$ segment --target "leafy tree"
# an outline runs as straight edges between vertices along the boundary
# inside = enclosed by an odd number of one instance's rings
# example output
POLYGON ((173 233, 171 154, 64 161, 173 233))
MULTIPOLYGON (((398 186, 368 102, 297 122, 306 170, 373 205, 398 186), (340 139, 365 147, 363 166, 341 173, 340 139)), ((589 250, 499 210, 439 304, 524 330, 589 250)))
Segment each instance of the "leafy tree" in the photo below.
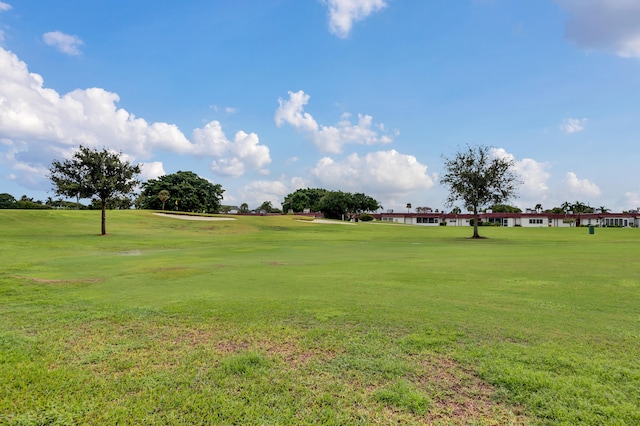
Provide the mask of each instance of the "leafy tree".
POLYGON ((318 207, 319 211, 323 213, 325 217, 329 218, 340 219, 344 217, 351 219, 364 212, 373 212, 381 208, 377 200, 365 194, 359 193, 353 194, 340 191, 329 191, 321 199, 318 207))
POLYGON ((442 184, 448 187, 449 193, 446 204, 450 206, 457 200, 461 200, 472 209, 474 215, 473 228, 474 226, 473 238, 480 238, 478 231, 478 213, 480 208, 501 203, 517 195, 517 186, 521 183, 513 168, 514 161, 509 159, 491 156, 490 148, 485 146, 467 146, 466 149, 458 151, 453 158, 444 158, 445 173, 441 180, 442 184))
POLYGON ((136 177, 140 172, 139 166, 133 166, 127 161, 121 160, 121 153, 113 153, 104 148, 100 151, 96 149, 80 146, 71 159, 62 161, 54 161, 50 169, 49 177, 55 186, 56 194, 70 197, 76 195, 77 199, 95 197, 99 200, 102 212, 101 221, 101 234, 106 235, 106 208, 108 202, 120 196, 128 196, 139 182, 136 177))
POLYGON ((179 171, 176 173, 162 176, 157 179, 151 179, 142 184, 142 190, 139 204, 141 208, 159 210, 162 208, 162 202, 158 196, 162 190, 166 190, 171 194, 173 209, 178 211, 197 212, 216 213, 220 211, 223 191, 221 185, 212 183, 190 171, 179 171))
POLYGON ((158 198, 162 203, 162 210, 165 210, 165 205, 166 201, 170 198, 170 193, 168 190, 164 189, 158 193, 158 198))
POLYGON ((406 206, 406 207, 408 211, 409 214, 411 207, 412 209, 412 205, 411 203, 407 203, 406 206))
POLYGON ((601 206, 597 209, 602 213, 606 213, 610 211, 611 210, 605 207, 606 206, 601 206))
POLYGON ((543 211, 542 204, 538 203, 537 205, 536 203, 535 209, 536 213, 541 213, 543 211))
POLYGON ((242 203, 239 208, 240 213, 248 213, 249 211, 249 207, 247 203, 242 203))
POLYGON ((273 208, 272 203, 269 201, 264 201, 257 210, 261 212, 270 213, 272 212, 273 208))
POLYGON ((287 195, 284 200, 283 207, 287 204, 285 210, 291 209, 295 212, 302 212, 306 209, 316 212, 320 211, 319 205, 322 198, 328 191, 324 189, 316 188, 307 188, 305 189, 299 189, 294 192, 287 195))
POLYGON ((521 209, 517 207, 504 204, 495 204, 490 207, 490 208, 493 212, 498 213, 519 213, 523 211, 521 209))
POLYGON ((11 195, 7 193, 0 193, 0 209, 13 209, 17 208, 17 200, 11 195))

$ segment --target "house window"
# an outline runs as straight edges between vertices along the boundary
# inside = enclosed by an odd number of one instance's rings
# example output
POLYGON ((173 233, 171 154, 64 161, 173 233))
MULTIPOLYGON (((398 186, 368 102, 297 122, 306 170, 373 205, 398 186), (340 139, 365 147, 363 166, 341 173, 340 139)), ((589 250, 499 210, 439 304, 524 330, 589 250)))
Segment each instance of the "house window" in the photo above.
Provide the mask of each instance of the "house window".
POLYGON ((543 219, 529 219, 529 224, 543 224, 543 219))

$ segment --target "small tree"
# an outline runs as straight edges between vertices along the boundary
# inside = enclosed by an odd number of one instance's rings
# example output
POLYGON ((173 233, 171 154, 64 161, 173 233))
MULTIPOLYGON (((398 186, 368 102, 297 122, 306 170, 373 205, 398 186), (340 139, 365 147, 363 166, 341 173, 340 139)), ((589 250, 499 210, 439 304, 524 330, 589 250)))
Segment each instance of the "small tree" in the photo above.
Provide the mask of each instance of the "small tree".
POLYGON ((492 156, 490 147, 484 146, 467 146, 466 149, 458 151, 453 158, 445 158, 445 173, 441 180, 442 184, 448 187, 449 193, 447 200, 447 205, 452 206, 456 200, 461 200, 472 209, 474 216, 473 225, 474 229, 473 238, 480 238, 478 231, 478 212, 480 208, 495 204, 501 203, 516 196, 517 188, 521 182, 513 169, 514 160, 492 156))
POLYGON ((133 192, 134 187, 139 183, 136 177, 140 172, 139 166, 133 166, 128 162, 121 159, 121 153, 113 153, 104 148, 100 151, 86 147, 80 146, 71 159, 62 161, 53 161, 49 176, 55 187, 56 195, 73 196, 80 198, 90 198, 95 196, 100 202, 102 212, 101 221, 101 234, 106 235, 106 208, 108 202, 120 196, 125 196, 133 192))
POLYGON ((158 197, 159 199, 162 203, 162 210, 165 210, 165 205, 166 201, 170 198, 170 194, 168 190, 164 189, 158 193, 158 197))

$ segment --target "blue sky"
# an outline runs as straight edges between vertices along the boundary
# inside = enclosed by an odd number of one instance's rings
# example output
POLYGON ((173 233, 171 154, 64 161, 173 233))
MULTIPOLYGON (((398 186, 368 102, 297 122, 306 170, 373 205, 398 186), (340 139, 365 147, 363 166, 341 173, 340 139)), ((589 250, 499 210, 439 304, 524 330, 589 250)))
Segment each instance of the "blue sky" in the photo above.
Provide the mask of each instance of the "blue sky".
POLYGON ((461 0, 453 2, 394 0, 215 0, 170 1, 75 0, 0 0, 0 191, 42 199, 54 195, 46 174, 52 160, 67 157, 79 144, 121 151, 132 162, 142 164, 144 179, 188 169, 225 188, 225 204, 238 205, 246 201, 253 209, 266 200, 278 207, 286 194, 307 186, 366 193, 378 199, 385 209, 405 210, 405 204, 443 209, 446 192, 438 182, 444 157, 469 144, 492 145, 495 155, 513 158, 524 183, 513 204, 525 208, 579 201, 620 211, 640 207, 640 181, 638 177, 640 130, 640 0, 461 0))

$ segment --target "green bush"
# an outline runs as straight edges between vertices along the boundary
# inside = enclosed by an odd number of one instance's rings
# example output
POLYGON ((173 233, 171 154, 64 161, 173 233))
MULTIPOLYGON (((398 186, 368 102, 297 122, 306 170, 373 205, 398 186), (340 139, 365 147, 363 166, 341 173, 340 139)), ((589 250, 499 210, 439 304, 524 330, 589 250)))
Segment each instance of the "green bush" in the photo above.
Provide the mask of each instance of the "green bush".
POLYGON ((375 218, 370 214, 366 213, 363 213, 358 216, 358 220, 361 221, 371 221, 375 218))

